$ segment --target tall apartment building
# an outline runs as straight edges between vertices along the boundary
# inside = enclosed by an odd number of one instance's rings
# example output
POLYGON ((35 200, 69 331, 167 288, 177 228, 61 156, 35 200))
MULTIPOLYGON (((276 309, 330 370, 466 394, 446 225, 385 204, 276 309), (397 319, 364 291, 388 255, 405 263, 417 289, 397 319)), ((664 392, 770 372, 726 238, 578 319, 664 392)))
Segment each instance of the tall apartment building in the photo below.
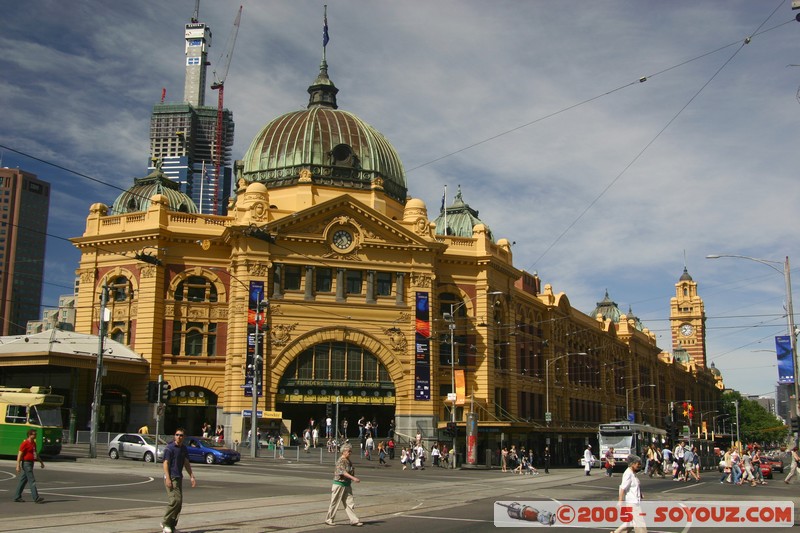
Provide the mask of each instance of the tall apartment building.
POLYGON ((50 184, 37 178, 34 174, 18 169, 0 168, 0 335, 25 334, 27 321, 38 318, 42 290, 47 224, 50 194, 50 184))
POLYGON ((220 146, 217 146, 217 131, 218 107, 205 106, 206 74, 208 63, 208 50, 211 44, 211 30, 207 25, 193 19, 185 28, 185 76, 184 97, 182 103, 159 103, 154 106, 151 121, 149 170, 153 170, 158 160, 165 175, 181 185, 181 190, 193 200, 202 214, 224 214, 231 189, 231 153, 234 135, 234 124, 231 111, 222 109, 222 132, 220 146), (216 165, 218 154, 221 163, 218 177, 216 165))

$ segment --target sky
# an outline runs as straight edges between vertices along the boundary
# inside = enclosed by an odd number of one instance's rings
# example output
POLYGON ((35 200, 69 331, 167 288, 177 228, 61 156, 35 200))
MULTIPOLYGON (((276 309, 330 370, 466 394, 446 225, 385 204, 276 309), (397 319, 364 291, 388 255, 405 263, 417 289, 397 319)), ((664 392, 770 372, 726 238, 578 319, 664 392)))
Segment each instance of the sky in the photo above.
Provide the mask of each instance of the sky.
MULTIPOLYGON (((625 313, 630 308, 657 337, 658 346, 670 352, 669 304, 685 265, 707 308, 707 358, 722 372, 726 385, 747 394, 772 395, 777 377, 773 336, 787 334, 783 258, 800 261, 796 144, 800 106, 800 28, 789 0, 636 1, 558 2, 539 0, 386 1, 329 0, 327 59, 341 109, 353 112, 388 137, 403 161, 410 195, 427 202, 430 218, 436 218, 445 184, 450 204, 459 186, 465 199, 498 237, 513 242, 514 264, 566 293, 573 307, 590 314, 606 291, 625 313), (768 265, 745 259, 706 260, 707 254, 732 254, 778 262, 768 265)), ((194 0, 120 2, 40 0, 0 0, 0 73, 0 164, 30 171, 52 184, 42 306, 57 306, 58 295, 71 293, 79 255, 67 239, 82 235, 91 203, 111 203, 135 178, 147 175, 150 113, 165 87, 167 103, 183 101, 184 27, 194 12, 194 0)), ((232 111, 236 127, 233 159, 242 158, 254 136, 275 117, 307 106, 307 88, 317 75, 322 52, 323 2, 245 0, 239 33, 225 86, 225 106, 232 111)), ((208 82, 222 59, 240 1, 201 1, 200 19, 213 29, 208 82)), ((208 89, 206 103, 214 106, 217 93, 208 89)))

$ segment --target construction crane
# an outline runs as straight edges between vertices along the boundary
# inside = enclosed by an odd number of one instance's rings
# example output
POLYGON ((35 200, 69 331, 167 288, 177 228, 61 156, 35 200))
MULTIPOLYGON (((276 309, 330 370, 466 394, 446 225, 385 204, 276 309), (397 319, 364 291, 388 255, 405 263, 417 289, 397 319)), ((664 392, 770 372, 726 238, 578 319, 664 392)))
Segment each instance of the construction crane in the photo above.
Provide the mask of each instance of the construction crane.
POLYGON ((228 73, 238 33, 241 17, 242 7, 241 4, 234 22, 232 32, 229 37, 225 52, 220 59, 220 63, 223 67, 221 76, 218 76, 216 70, 212 71, 214 80, 211 86, 211 90, 218 90, 218 104, 214 158, 215 170, 214 199, 215 214, 219 214, 219 186, 221 178, 223 152, 223 120, 224 98, 224 86, 228 73))

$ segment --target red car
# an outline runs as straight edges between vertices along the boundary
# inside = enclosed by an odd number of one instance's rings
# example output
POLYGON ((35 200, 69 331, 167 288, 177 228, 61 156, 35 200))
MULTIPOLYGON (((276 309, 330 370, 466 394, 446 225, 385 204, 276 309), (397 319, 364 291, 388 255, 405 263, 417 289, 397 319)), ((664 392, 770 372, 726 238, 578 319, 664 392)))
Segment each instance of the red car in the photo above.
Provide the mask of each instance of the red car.
POLYGON ((761 473, 765 479, 773 479, 773 468, 770 460, 762 460, 760 464, 761 473))
POLYGON ((776 471, 782 473, 784 472, 784 467, 783 460, 779 457, 774 456, 772 457, 768 457, 761 460, 764 461, 771 465, 773 471, 776 471))

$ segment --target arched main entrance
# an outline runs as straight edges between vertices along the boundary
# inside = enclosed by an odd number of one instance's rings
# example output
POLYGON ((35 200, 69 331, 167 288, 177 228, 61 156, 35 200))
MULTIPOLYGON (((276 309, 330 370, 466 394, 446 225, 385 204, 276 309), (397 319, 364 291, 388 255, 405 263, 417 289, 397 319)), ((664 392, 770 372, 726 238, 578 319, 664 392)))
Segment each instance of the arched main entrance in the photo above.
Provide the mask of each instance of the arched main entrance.
POLYGON ((202 426, 204 422, 209 423, 212 428, 216 428, 216 417, 217 395, 205 388, 194 386, 186 386, 170 391, 170 397, 166 407, 164 421, 164 432, 169 434, 179 427, 183 427, 189 435, 201 436, 202 432, 202 426))
POLYGON ((325 341, 306 348, 288 365, 279 382, 277 399, 277 410, 282 411, 284 419, 292 420, 291 431, 301 437, 303 429, 310 426, 312 419, 319 430, 321 441, 325 436, 325 420, 329 411, 334 419, 338 397, 340 433, 344 419, 348 421, 347 437, 358 436, 358 421, 361 417, 378 423, 378 437, 386 437, 390 422, 394 419, 395 407, 395 387, 387 369, 373 352, 357 344, 344 341, 325 341))

